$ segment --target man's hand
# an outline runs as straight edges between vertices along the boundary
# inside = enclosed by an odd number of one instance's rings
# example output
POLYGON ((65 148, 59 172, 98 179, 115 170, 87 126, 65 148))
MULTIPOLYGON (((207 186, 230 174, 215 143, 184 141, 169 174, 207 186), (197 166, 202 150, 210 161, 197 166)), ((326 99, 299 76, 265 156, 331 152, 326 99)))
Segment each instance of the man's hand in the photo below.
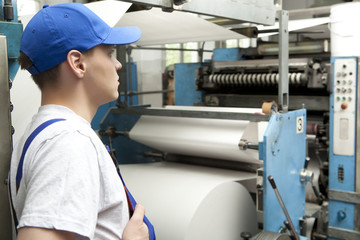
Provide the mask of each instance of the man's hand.
POLYGON ((142 205, 138 204, 137 204, 134 211, 133 215, 126 226, 123 233, 123 240, 149 240, 149 233, 148 229, 146 225, 143 221, 145 213, 145 209, 142 205))

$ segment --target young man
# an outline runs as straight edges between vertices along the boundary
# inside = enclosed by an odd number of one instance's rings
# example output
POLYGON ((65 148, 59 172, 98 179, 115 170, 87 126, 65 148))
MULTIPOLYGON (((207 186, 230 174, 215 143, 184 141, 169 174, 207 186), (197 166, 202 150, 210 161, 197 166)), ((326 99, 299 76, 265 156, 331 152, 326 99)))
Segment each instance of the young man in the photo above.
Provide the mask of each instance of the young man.
POLYGON ((141 205, 137 205, 131 218, 127 195, 115 166, 105 147, 89 125, 99 106, 107 102, 117 99, 119 82, 117 72, 122 66, 113 56, 113 45, 133 43, 140 38, 141 32, 135 27, 111 28, 84 5, 77 3, 68 3, 51 6, 46 6, 34 16, 25 29, 21 41, 19 62, 22 68, 29 71, 42 93, 41 106, 14 149, 11 162, 10 177, 11 196, 14 210, 18 224, 18 239, 37 240, 100 239, 104 240, 121 239, 149 239, 148 227, 143 223, 144 209, 141 205))

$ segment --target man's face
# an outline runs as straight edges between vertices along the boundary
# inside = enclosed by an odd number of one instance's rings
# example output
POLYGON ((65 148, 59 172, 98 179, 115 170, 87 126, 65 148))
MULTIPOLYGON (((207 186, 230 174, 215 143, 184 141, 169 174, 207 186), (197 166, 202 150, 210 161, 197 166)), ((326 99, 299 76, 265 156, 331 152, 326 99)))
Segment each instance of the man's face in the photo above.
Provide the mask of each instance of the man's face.
POLYGON ((114 45, 97 45, 90 54, 85 54, 86 72, 86 88, 89 95, 90 101, 99 106, 103 104, 117 99, 118 95, 119 77, 116 70, 120 70, 122 66, 120 62, 113 56, 114 49, 114 45))

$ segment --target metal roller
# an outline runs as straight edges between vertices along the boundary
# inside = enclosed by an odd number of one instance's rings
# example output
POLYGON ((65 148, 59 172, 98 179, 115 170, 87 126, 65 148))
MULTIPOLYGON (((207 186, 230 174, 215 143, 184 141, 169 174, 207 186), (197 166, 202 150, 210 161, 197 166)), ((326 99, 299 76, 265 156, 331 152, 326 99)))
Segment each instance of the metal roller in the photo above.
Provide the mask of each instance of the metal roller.
POLYGON ((265 74, 266 82, 269 87, 271 84, 271 75, 269 74, 265 74))
MULTIPOLYGON (((209 74, 209 83, 215 83, 220 85, 224 85, 249 86, 274 86, 278 84, 279 80, 279 73, 244 73, 246 74, 240 73, 232 73, 228 74, 209 74)), ((306 79, 306 74, 302 73, 288 73, 289 84, 294 85, 299 85, 302 83, 302 79, 306 79)))
POLYGON ((219 78, 219 83, 220 85, 224 85, 226 75, 222 74, 220 74, 218 78, 219 78))
POLYGON ((244 85, 243 84, 243 74, 240 74, 238 80, 240 86, 244 85))
POLYGON ((253 74, 252 79, 252 83, 255 85, 261 85, 257 82, 257 78, 258 74, 253 74))
POLYGON ((214 82, 219 84, 219 82, 220 74, 216 74, 214 78, 214 82))
POLYGON ((249 73, 248 78, 249 85, 255 85, 255 83, 253 83, 253 75, 255 74, 250 74, 249 73))
POLYGON ((221 82, 222 74, 218 74, 216 78, 216 82, 219 84, 221 84, 221 82))
POLYGON ((241 83, 242 86, 246 86, 247 82, 246 77, 247 79, 247 74, 242 74, 241 83))
POLYGON ((231 84, 230 79, 232 74, 227 74, 225 79, 225 83, 226 85, 230 85, 231 84))
POLYGON ((235 84, 238 85, 240 84, 239 80, 241 75, 240 73, 237 73, 235 77, 235 84))
POLYGON ((231 74, 230 79, 230 84, 234 85, 233 84, 235 83, 234 79, 236 74, 231 74))
POLYGON ((252 84, 257 85, 259 85, 257 81, 257 74, 253 74, 252 79, 252 84))
POLYGON ((276 73, 272 73, 274 74, 271 74, 271 81, 272 85, 275 85, 276 83, 276 73))
POLYGON ((243 77, 244 77, 242 73, 241 73, 238 78, 239 85, 242 86, 243 84, 243 77))
POLYGON ((245 87, 247 84, 248 86, 247 81, 248 74, 243 74, 242 77, 242 83, 245 87))
POLYGON ((254 74, 249 74, 248 77, 248 82, 250 86, 254 85, 252 81, 252 78, 254 74))
POLYGON ((209 77, 209 82, 212 83, 213 83, 214 74, 210 74, 209 77))
POLYGON ((264 73, 262 74, 261 75, 261 81, 264 86, 268 85, 266 78, 266 75, 268 75, 264 73))
POLYGON ((291 73, 289 81, 291 84, 294 84, 295 82, 296 73, 291 73))
POLYGON ((297 73, 296 76, 296 83, 299 84, 301 83, 301 78, 302 74, 301 73, 297 73))

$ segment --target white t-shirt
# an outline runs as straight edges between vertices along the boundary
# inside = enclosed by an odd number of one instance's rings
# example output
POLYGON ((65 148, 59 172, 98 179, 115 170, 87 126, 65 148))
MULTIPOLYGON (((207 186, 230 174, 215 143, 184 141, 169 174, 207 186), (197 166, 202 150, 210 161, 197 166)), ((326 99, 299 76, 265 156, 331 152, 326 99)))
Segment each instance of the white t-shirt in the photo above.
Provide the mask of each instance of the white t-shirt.
POLYGON ((41 107, 28 126, 23 136, 15 146, 11 161, 11 189, 14 207, 19 221, 18 228, 25 227, 37 227, 69 231, 77 234, 77 239, 100 239, 104 240, 121 239, 122 233, 129 219, 128 204, 123 185, 118 175, 114 164, 104 145, 86 120, 77 115, 66 107, 55 105, 46 105, 41 107), (23 175, 18 192, 16 192, 16 174, 22 150, 25 142, 29 135, 40 125, 46 121, 54 118, 65 118, 65 121, 56 122, 50 125, 37 135, 29 147, 24 158, 23 175))

